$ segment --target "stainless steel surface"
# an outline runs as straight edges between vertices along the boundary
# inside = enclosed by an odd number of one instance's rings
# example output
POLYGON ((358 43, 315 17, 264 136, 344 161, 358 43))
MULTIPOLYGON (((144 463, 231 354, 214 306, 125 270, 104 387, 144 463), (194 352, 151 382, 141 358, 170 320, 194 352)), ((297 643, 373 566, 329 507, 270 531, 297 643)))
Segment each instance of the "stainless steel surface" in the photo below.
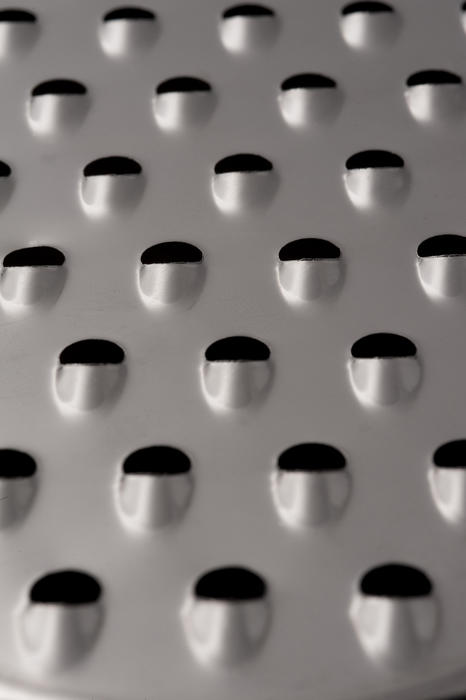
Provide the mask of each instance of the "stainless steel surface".
POLYGON ((464 257, 416 257, 419 243, 437 234, 465 234, 466 102, 462 83, 405 85, 419 70, 445 70, 465 78, 466 39, 459 0, 393 2, 394 12, 342 14, 338 0, 274 1, 275 15, 221 18, 226 6, 218 0, 159 0, 146 3, 157 19, 101 21, 114 7, 106 0, 29 0, 37 23, 0 23, 0 159, 12 168, 0 178, 1 256, 30 245, 51 245, 65 254, 65 265, 4 267, 1 286, 0 447, 23 450, 37 461, 34 479, 0 480, 0 660, 1 698, 23 698, 289 700, 418 700, 461 692, 466 686, 466 633, 463 472, 435 468, 432 455, 441 444, 465 437, 464 257), (357 584, 369 569, 392 561, 417 567, 429 577, 434 593, 408 599, 363 595, 357 584), (30 587, 39 577, 62 568, 89 572, 102 586, 101 598, 63 605, 31 600, 30 587), (236 602, 198 597, 194 585, 205 572, 224 566, 244 566, 265 580, 267 595, 236 602), (342 471, 277 473, 278 455, 299 443, 325 443, 341 451, 346 463, 342 471), (151 445, 175 446, 191 459, 190 475, 121 473, 128 454, 151 445), (351 357, 353 342, 378 331, 399 334, 416 344, 416 355, 394 359, 351 357), (59 364, 60 353, 77 340, 109 339, 125 352, 124 363, 59 364), (265 343, 271 357, 247 362, 205 360, 204 353, 217 339, 246 335, 265 343), (279 260, 279 252, 288 242, 309 237, 329 240, 342 251, 338 260, 279 260), (164 241, 186 241, 201 250, 203 260, 140 264, 141 253, 164 241), (60 77, 80 82, 88 93, 30 97, 35 85, 60 77), (268 161, 245 172, 214 172, 215 164, 236 153, 260 155, 268 161), (403 158, 380 167, 344 167, 350 156, 375 148, 403 158), (179 75, 203 79, 213 89, 155 93, 158 85, 179 75), (282 81, 302 73, 322 74, 337 84, 281 90, 282 81), (83 177, 86 165, 107 156, 126 156, 143 168, 119 161, 83 177))

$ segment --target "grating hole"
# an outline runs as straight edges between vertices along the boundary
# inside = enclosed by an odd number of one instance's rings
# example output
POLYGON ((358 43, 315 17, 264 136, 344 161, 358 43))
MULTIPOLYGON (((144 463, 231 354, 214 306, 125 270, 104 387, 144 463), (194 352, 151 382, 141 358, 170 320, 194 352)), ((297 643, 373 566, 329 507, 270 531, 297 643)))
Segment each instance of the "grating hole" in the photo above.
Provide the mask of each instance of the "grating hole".
POLYGON ((205 352, 205 357, 208 362, 234 361, 238 362, 243 361, 265 361, 269 359, 270 355, 270 351, 266 344, 254 338, 243 336, 233 336, 218 340, 210 345, 205 352))
POLYGON ((62 365, 77 364, 121 364, 125 358, 125 354, 122 348, 111 341, 99 339, 85 339, 74 343, 66 347, 60 354, 59 360, 62 365))
POLYGON ((86 87, 78 81, 66 79, 52 79, 54 80, 45 81, 35 86, 30 94, 34 97, 45 95, 82 95, 87 93, 86 87))
POLYGON ((273 168, 272 163, 264 157, 253 154, 237 154, 235 155, 227 156, 216 163, 214 171, 216 175, 235 172, 270 172, 273 168))
POLYGON ((206 92, 211 90, 211 85, 207 82, 199 78, 184 76, 172 78, 159 84, 156 89, 156 93, 160 94, 180 92, 206 92))
POLYGON ((338 471, 344 469, 346 465, 346 460, 342 453, 337 449, 330 445, 319 443, 301 443, 293 446, 282 452, 278 459, 278 466, 280 470, 290 472, 321 472, 338 471))
POLYGON ((351 353, 354 358, 385 358, 408 357, 415 356, 417 351, 414 343, 407 338, 398 334, 386 333, 375 333, 364 337, 355 342, 351 349, 351 353))
POLYGON ((36 464, 34 459, 28 454, 18 450, 6 448, 0 449, 0 479, 11 479, 32 477, 36 471, 36 464))
POLYGON ((212 570, 200 577, 196 583, 194 591, 195 595, 199 598, 235 602, 260 599, 265 597, 267 590, 267 586, 262 577, 247 569, 240 567, 225 567, 212 570))
POLYGON ((415 73, 408 77, 406 84, 409 87, 424 85, 458 84, 462 83, 461 77, 451 72, 443 70, 426 70, 415 73))
POLYGON ((318 238, 303 238, 288 243, 281 248, 279 252, 279 260, 284 261, 309 260, 332 259, 338 259, 341 255, 340 249, 335 245, 329 241, 318 238))
POLYGON ((189 243, 174 241, 170 241, 154 245, 146 249, 141 256, 141 263, 146 265, 155 264, 184 263, 201 263, 203 256, 202 252, 195 246, 189 243))
POLYGON ((6 9, 4 10, 0 10, 0 22, 23 23, 34 23, 37 21, 37 17, 31 12, 19 9, 6 9))
POLYGON ((466 237, 454 234, 442 234, 426 239, 418 246, 417 255, 422 258, 429 257, 452 256, 459 256, 466 255, 466 237))
POLYGON ((101 596, 102 592, 101 584, 92 576, 83 572, 71 570, 63 570, 50 573, 42 577, 35 582, 30 591, 30 601, 34 603, 72 605, 88 604, 97 602, 101 596))
POLYGON ((9 253, 4 257, 3 266, 8 268, 17 267, 61 266, 65 263, 65 257, 62 252, 55 248, 47 246, 36 246, 32 247, 28 247, 16 250, 9 253))
POLYGON ((404 598, 421 597, 429 595, 432 591, 432 584, 428 577, 420 570, 414 567, 395 563, 391 563, 376 567, 368 571, 362 578, 360 582, 360 587, 361 593, 370 596, 394 598, 404 598))
POLYGON ((137 175, 142 172, 142 167, 138 162, 130 158, 122 156, 110 156, 95 160, 86 165, 83 172, 85 177, 100 176, 118 176, 137 175))
POLYGON ((6 163, 4 161, 0 161, 0 177, 5 177, 5 178, 10 176, 12 171, 11 172, 11 167, 6 163))
POLYGON ((104 15, 103 20, 105 22, 117 20, 155 20, 155 14, 151 11, 147 9, 133 6, 115 8, 114 10, 110 11, 104 15))
POLYGON ((404 162, 402 158, 396 154, 382 150, 367 150, 355 154, 346 160, 346 167, 348 170, 378 168, 400 168, 404 167, 404 162))
POLYGON ((123 473, 129 474, 171 475, 183 474, 189 472, 191 468, 191 462, 187 455, 179 449, 169 446, 161 445, 157 445, 139 449, 129 455, 125 460, 123 464, 123 473))
POLYGON ((451 441, 442 445, 435 451, 433 459, 435 466, 442 468, 457 468, 462 469, 466 468, 466 440, 464 439, 451 441))
POLYGON ((369 14, 394 12, 393 7, 385 3, 379 2, 372 2, 368 1, 366 2, 357 2, 351 3, 343 7, 341 14, 344 15, 350 15, 354 13, 371 13, 369 14))
POLYGON ((296 89, 334 88, 337 86, 336 82, 331 78, 320 74, 312 73, 305 73, 301 74, 297 74, 290 77, 283 81, 281 85, 281 90, 284 91, 296 89))
POLYGON ((274 16, 275 12, 271 9, 262 5, 250 4, 241 4, 229 8, 223 12, 223 18, 226 19, 234 17, 253 17, 274 16))

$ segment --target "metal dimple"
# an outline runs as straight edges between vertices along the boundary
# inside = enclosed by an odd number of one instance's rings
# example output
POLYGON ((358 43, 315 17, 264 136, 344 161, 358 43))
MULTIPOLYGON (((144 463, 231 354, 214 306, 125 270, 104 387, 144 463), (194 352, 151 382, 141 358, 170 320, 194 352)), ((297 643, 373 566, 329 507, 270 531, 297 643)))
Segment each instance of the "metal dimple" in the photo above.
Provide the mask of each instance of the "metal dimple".
POLYGON ((90 100, 87 89, 81 82, 71 79, 54 79, 37 84, 31 91, 27 107, 27 116, 30 127, 37 135, 52 137, 65 133, 77 128, 83 121, 90 107, 90 100))
POLYGON ((402 22, 398 13, 392 5, 387 2, 355 2, 349 3, 342 8, 340 23, 342 37, 351 48, 361 51, 372 51, 381 50, 394 44, 400 32, 402 22))
POLYGON ((52 571, 36 580, 30 589, 28 599, 21 602, 21 610, 17 620, 17 644, 26 668, 31 672, 40 674, 61 672, 81 661, 92 648, 98 636, 103 619, 102 598, 102 588, 96 578, 86 572, 73 570, 52 571))
POLYGON ((279 98, 280 110, 285 121, 292 127, 302 129, 320 125, 331 125, 339 114, 343 101, 343 94, 334 79, 320 74, 305 73, 291 76, 282 82, 279 98))
POLYGON ((182 617, 186 638, 191 651, 200 663, 211 666, 224 667, 232 667, 253 657, 259 650, 266 638, 270 623, 271 607, 266 582, 259 574, 243 567, 231 566, 216 569, 205 573, 197 581, 194 587, 188 594, 182 610, 182 617))
POLYGON ((85 339, 73 343, 62 350, 60 354, 58 363, 54 369, 53 380, 56 399, 62 410, 68 413, 82 414, 103 406, 116 399, 123 385, 126 373, 125 353, 119 345, 106 339, 85 339))
POLYGON ((109 57, 117 59, 130 59, 132 55, 143 54, 152 48, 157 38, 159 28, 157 16, 151 9, 131 5, 116 8, 105 13, 101 21, 98 33, 102 49, 109 57))
POLYGON ((434 594, 432 584, 428 576, 418 568, 407 564, 390 562, 373 568, 365 573, 361 579, 351 602, 350 615, 358 638, 363 649, 369 657, 378 663, 393 669, 399 669, 411 666, 430 651, 437 636, 439 625, 439 606, 434 594))
POLYGON ((229 7, 223 12, 220 21, 220 37, 225 49, 235 55, 244 56, 252 56, 257 52, 270 48, 276 40, 279 32, 279 20, 274 10, 267 6, 259 4, 242 4, 229 7))

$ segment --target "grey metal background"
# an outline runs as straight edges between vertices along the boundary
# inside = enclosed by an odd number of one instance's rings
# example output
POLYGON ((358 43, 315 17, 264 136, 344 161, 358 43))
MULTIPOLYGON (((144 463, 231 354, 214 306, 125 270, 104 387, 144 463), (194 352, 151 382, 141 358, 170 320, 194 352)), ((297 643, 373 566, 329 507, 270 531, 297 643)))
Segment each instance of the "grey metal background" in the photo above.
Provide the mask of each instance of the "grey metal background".
POLYGON ((106 0, 30 0, 28 8, 39 15, 40 35, 32 51, 0 66, 0 157, 13 165, 15 193, 1 215, 0 255, 33 242, 58 246, 67 256, 68 278, 56 306, 17 318, 2 312, 0 335, 0 443, 30 452, 37 460, 40 480, 36 501, 22 525, 0 533, 0 674, 5 686, 2 697, 79 697, 133 700, 154 699, 355 700, 365 698, 420 698, 464 688, 460 672, 466 666, 465 541, 436 511, 428 489, 427 470, 435 447, 464 434, 464 363, 466 344, 464 300, 435 305, 421 289, 415 267, 417 244, 436 233, 465 233, 465 124, 425 129, 410 116, 403 97, 404 80, 414 71, 442 67, 466 76, 466 45, 458 0, 411 0, 395 3, 402 17, 401 35, 392 47, 368 55, 350 49, 340 37, 338 0, 273 2, 282 26, 274 46, 247 59, 228 54, 219 42, 218 21, 225 4, 217 0, 160 0, 144 3, 160 17, 160 34, 153 48, 145 54, 114 61, 102 52, 97 34, 101 16, 113 6, 106 0), (355 583, 364 569, 394 559, 416 564, 432 576, 441 606, 441 632, 431 655, 411 669, 390 673, 368 661, 358 643, 347 614, 355 583), (179 614, 188 586, 205 569, 232 563, 244 564, 264 574, 271 588, 272 628, 262 651, 253 661, 233 670, 208 670, 198 665, 187 649, 179 614), (20 659, 13 642, 18 606, 31 581, 48 569, 77 566, 97 574, 105 588, 105 621, 97 644, 85 660, 63 673, 37 678, 20 659), (331 526, 299 534, 283 527, 272 504, 269 477, 278 454, 293 443, 312 440, 332 443, 345 454, 353 481, 351 500, 341 520, 331 526), (190 508, 179 525, 141 538, 126 531, 117 516, 113 490, 122 459, 135 448, 157 442, 179 446, 192 458, 195 488, 190 508), (128 377, 120 399, 112 408, 73 420, 59 412, 52 393, 52 375, 59 352, 72 341, 95 336, 116 340, 127 352, 128 377), (358 404, 349 385, 346 365, 353 340, 380 329, 405 334, 416 343, 423 368, 422 386, 413 400, 386 410, 367 410, 358 404), (199 370, 205 348, 215 339, 239 333, 261 338, 271 347, 275 378, 265 401, 257 408, 219 416, 208 407, 201 392, 199 370), (135 283, 139 254, 151 244, 170 239, 191 241, 204 252, 208 278, 198 301, 191 309, 150 312, 141 302, 135 283), (341 247, 347 271, 338 297, 298 311, 286 304, 279 291, 274 267, 282 244, 305 235, 327 238, 341 247), (147 173, 147 187, 141 203, 130 215, 94 222, 83 213, 78 197, 79 172, 90 159, 112 154, 135 157, 147 173), (215 208, 210 191, 211 168, 220 157, 240 151, 260 153, 273 161, 281 181, 269 208, 239 217, 227 217, 215 208), (404 156, 411 179, 410 193, 402 206, 363 213, 352 206, 344 190, 342 176, 346 157, 366 148, 386 148, 404 156), (73 77, 88 86, 92 108, 79 131, 45 141, 32 133, 24 117, 28 93, 37 82, 55 77, 73 77), (183 134, 165 134, 156 127, 150 105, 154 89, 163 79, 186 73, 209 80, 217 94, 217 107, 207 127, 183 134), (343 109, 334 124, 296 133, 281 119, 277 99, 280 82, 296 72, 321 72, 336 79, 344 93, 343 109))

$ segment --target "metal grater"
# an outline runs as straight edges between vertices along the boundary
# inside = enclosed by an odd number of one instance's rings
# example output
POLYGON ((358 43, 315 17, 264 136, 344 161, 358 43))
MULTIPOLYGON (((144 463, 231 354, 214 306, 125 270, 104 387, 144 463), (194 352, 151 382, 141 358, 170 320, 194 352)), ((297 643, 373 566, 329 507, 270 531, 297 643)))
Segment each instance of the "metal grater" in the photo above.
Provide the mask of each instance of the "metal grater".
POLYGON ((459 0, 364 2, 276 0, 265 5, 229 5, 218 0, 150 0, 116 7, 106 0, 30 0, 26 7, 0 7, 1 364, 0 369, 0 698, 115 700, 438 700, 465 690, 466 607, 464 603, 466 507, 466 446, 463 368, 466 344, 463 320, 466 290, 465 129, 466 22, 459 0))

